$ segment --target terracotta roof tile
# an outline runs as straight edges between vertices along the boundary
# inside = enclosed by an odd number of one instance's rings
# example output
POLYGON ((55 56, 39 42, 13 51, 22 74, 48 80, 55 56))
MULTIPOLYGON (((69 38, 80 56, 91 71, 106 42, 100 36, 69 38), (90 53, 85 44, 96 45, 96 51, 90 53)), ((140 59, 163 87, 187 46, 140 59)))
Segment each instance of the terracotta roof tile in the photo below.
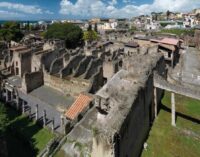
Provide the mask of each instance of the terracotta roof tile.
POLYGON ((73 120, 89 105, 93 98, 92 97, 81 93, 75 101, 67 111, 66 110, 65 116, 70 119, 73 120))
POLYGON ((159 43, 171 45, 176 46, 178 46, 178 44, 180 40, 179 39, 169 38, 165 38, 161 40, 151 39, 150 41, 159 43))

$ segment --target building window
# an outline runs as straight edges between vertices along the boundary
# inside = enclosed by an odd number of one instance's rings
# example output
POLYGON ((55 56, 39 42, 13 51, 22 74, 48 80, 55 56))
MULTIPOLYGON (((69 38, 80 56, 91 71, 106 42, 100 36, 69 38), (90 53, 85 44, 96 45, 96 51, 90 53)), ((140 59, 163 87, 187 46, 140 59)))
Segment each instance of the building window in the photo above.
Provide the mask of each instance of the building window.
POLYGON ((18 62, 16 60, 16 66, 18 66, 18 62))

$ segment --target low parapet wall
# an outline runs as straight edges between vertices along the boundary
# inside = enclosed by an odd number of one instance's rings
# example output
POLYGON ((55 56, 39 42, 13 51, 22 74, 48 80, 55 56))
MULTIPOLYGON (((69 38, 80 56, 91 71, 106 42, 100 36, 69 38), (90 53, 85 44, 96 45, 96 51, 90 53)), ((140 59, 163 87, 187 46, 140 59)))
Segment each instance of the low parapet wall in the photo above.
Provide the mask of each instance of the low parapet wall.
POLYGON ((78 96, 79 93, 87 91, 90 85, 90 81, 88 80, 81 79, 77 78, 68 78, 70 79, 65 78, 61 78, 56 76, 50 75, 51 74, 45 72, 44 75, 44 84, 59 91, 65 95, 78 96))

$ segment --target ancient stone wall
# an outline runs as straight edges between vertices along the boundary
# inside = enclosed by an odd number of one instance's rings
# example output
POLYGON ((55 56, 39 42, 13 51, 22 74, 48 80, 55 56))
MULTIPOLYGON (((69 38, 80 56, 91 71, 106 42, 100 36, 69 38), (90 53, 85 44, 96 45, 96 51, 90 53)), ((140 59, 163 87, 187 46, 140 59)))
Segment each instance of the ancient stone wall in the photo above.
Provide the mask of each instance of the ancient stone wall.
MULTIPOLYGON (((113 77, 112 83, 106 85, 104 89, 97 94, 96 105, 100 107, 104 111, 109 113, 107 115, 103 115, 99 114, 99 122, 100 122, 99 126, 100 134, 103 138, 105 135, 105 140, 98 145, 105 145, 106 142, 108 149, 110 145, 112 150, 107 150, 105 147, 103 152, 113 152, 113 156, 118 157, 123 157, 130 156, 139 157, 143 147, 143 145, 149 132, 151 124, 155 114, 154 111, 154 71, 156 71, 163 76, 166 77, 166 68, 165 62, 163 57, 155 52, 152 56, 147 54, 145 55, 138 55, 135 59, 130 59, 130 65, 133 70, 127 68, 128 71, 122 71, 118 73, 119 79, 113 77), (114 92, 112 88, 118 80, 123 80, 125 88, 126 81, 128 87, 128 77, 123 78, 123 72, 133 74, 130 79, 132 80, 134 84, 138 84, 139 85, 132 88, 128 94, 129 90, 125 90, 124 87, 120 90, 117 84, 114 92), (120 119, 116 120, 117 116, 115 113, 119 113, 119 115, 124 115, 120 119), (118 107, 118 99, 124 99, 118 107), (139 78, 135 77, 138 73, 139 78), (146 64, 144 58, 146 56, 146 64), (130 94, 132 90, 134 94, 130 94), (143 64, 140 61, 142 58, 143 64), (111 101, 112 98, 116 101, 111 101), (109 116, 108 119, 104 117, 109 116), (104 129, 101 129, 103 126, 104 125, 104 129), (111 93, 108 93, 110 89, 111 93), (115 98, 115 93, 116 95, 117 98, 115 98), (112 112, 116 110, 113 114, 112 112), (120 91, 116 91, 117 89, 120 91)), ((160 102, 163 94, 163 90, 157 90, 157 102, 160 102)), ((92 151, 95 152, 95 150, 92 151)))
POLYGON ((102 65, 102 60, 100 59, 97 59, 93 60, 92 63, 91 61, 89 66, 88 64, 87 72, 85 74, 84 78, 86 79, 90 79, 91 78, 93 74, 95 74, 98 68, 98 67, 102 65))
POLYGON ((158 46, 156 44, 155 46, 149 47, 148 50, 148 54, 152 54, 156 52, 158 53, 158 46))
POLYGON ((43 85, 44 84, 43 77, 43 73, 39 71, 40 72, 27 73, 25 74, 22 80, 22 90, 27 93, 28 93, 37 88, 43 85))
POLYGON ((55 74, 59 73, 60 70, 64 67, 63 58, 61 57, 56 59, 52 62, 52 63, 50 67, 50 74, 55 74))
POLYGON ((52 63, 55 59, 60 57, 64 55, 66 52, 64 49, 56 49, 58 50, 51 51, 47 53, 43 54, 41 59, 43 66, 44 64, 45 70, 47 70, 49 73, 50 67, 52 63))
POLYGON ((81 61, 84 57, 83 55, 77 55, 73 57, 72 57, 69 62, 67 66, 63 68, 60 72, 61 74, 61 78, 63 78, 69 75, 74 74, 75 70, 75 68, 76 70, 78 66, 81 61))
POLYGON ((36 55, 33 55, 31 61, 31 72, 33 72, 41 70, 42 66, 41 63, 41 58, 36 55))
MULTIPOLYGON (((150 127, 151 122, 153 118, 153 112, 154 105, 153 107, 154 102, 153 91, 154 90, 153 85, 153 70, 155 70, 159 73, 163 75, 166 74, 164 58, 162 57, 157 63, 155 68, 150 71, 150 76, 149 74, 148 79, 144 88, 142 88, 138 91, 138 95, 132 106, 132 109, 131 109, 122 126, 119 134, 120 138, 119 146, 120 150, 118 151, 120 157, 129 156, 134 156, 136 157, 140 155, 143 145, 144 142, 148 134, 150 127)), ((161 99, 163 94, 163 90, 157 90, 157 100, 159 103, 161 99)))
POLYGON ((138 48, 127 47, 127 45, 124 49, 124 54, 127 56, 132 56, 139 53, 137 52, 139 51, 138 48))
POLYGON ((78 96, 80 92, 84 92, 88 90, 89 87, 91 82, 88 80, 72 78, 68 79, 64 79, 51 75, 44 71, 44 84, 61 92, 66 95, 77 96, 78 96))
POLYGON ((93 56, 88 56, 84 58, 80 63, 74 75, 74 77, 78 77, 86 72, 87 68, 89 64, 94 58, 93 56))
POLYGON ((56 57, 56 55, 54 51, 50 51, 49 53, 45 53, 44 56, 43 54, 41 60, 43 65, 44 65, 45 70, 49 71, 51 69, 49 69, 52 62, 56 57))
POLYGON ((103 73, 103 69, 101 65, 97 70, 95 74, 93 75, 91 81, 92 79, 91 83, 91 87, 90 85, 88 92, 94 94, 104 85, 103 73))
MULTIPOLYGON (((30 73, 31 71, 31 60, 32 56, 31 58, 32 54, 33 53, 25 53, 20 55, 21 57, 20 61, 21 59, 21 74, 20 74, 21 76, 22 78, 25 73, 30 73)), ((19 62, 18 64, 20 64, 19 62)))

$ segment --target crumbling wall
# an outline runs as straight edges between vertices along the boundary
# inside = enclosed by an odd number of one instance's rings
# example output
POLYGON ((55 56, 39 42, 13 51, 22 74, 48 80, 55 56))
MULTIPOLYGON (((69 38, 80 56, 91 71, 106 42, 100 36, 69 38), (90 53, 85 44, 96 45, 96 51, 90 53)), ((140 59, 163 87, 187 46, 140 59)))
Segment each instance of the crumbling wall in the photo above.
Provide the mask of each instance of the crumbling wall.
POLYGON ((158 46, 156 44, 155 46, 149 47, 148 50, 148 54, 152 54, 156 52, 158 53, 158 46))
POLYGON ((74 78, 67 79, 63 79, 52 75, 47 74, 49 73, 44 72, 44 83, 45 85, 55 89, 61 92, 66 95, 77 96, 81 93, 79 92, 86 92, 90 85, 90 81, 86 80, 79 80, 81 79, 78 80, 74 78))
POLYGON ((93 75, 91 81, 92 79, 91 87, 90 85, 88 92, 89 90, 89 93, 95 94, 104 84, 103 72, 103 68, 104 67, 100 66, 95 74, 93 75))
POLYGON ((25 74, 22 80, 22 90, 27 93, 28 93, 37 88, 43 85, 44 84, 43 77, 43 73, 39 71, 40 72, 27 73, 25 74))
MULTIPOLYGON (((140 156, 144 143, 149 132, 151 123, 154 118, 155 113, 154 112, 154 71, 157 71, 164 76, 166 76, 165 64, 164 57, 163 57, 155 52, 152 56, 148 54, 144 55, 139 55, 134 58, 136 59, 130 59, 131 64, 129 64, 133 70, 129 69, 127 71, 123 70, 118 75, 118 79, 112 80, 113 82, 108 82, 109 87, 105 88, 97 94, 97 97, 95 102, 103 111, 107 112, 107 115, 100 112, 98 113, 100 117, 99 122, 100 124, 96 126, 100 131, 100 135, 104 140, 104 142, 108 141, 109 145, 112 145, 111 151, 113 152, 113 156, 121 157, 132 156, 136 157, 140 156), (123 86, 117 86, 117 80, 123 80, 124 84, 123 86), (129 80, 133 81, 132 87, 129 80), (114 114, 119 114, 120 119, 114 114), (127 77, 129 73, 131 77, 127 77), (127 89, 123 88, 127 86, 127 89), (104 126, 103 130, 101 128, 104 126), (143 64, 140 62, 143 61, 143 64), (121 99, 121 101, 118 100, 121 99)), ((157 100, 159 103, 162 97, 163 90, 157 90, 157 100)), ((108 151, 104 148, 106 153, 108 151)))
POLYGON ((45 70, 49 71, 51 69, 49 69, 52 62, 56 57, 56 53, 54 51, 50 51, 50 52, 43 54, 41 60, 44 66, 45 70))
POLYGON ((93 140, 93 144, 91 156, 94 157, 114 157, 112 150, 112 146, 107 145, 107 144, 102 141, 100 141, 98 137, 94 137, 93 140))
POLYGON ((73 57, 72 57, 69 62, 67 66, 63 68, 60 72, 61 76, 61 78, 63 78, 74 73, 76 71, 74 71, 78 66, 80 62, 84 57, 83 55, 77 55, 73 57))
POLYGON ((62 57, 55 59, 52 63, 50 69, 50 74, 55 74, 59 72, 63 67, 64 66, 63 59, 62 57))
MULTIPOLYGON (((31 63, 32 53, 30 52, 28 53, 20 54, 21 58, 21 73, 20 75, 22 78, 25 73, 30 73, 31 71, 31 63)), ((19 62, 18 64, 20 64, 19 62)))
POLYGON ((44 66, 45 70, 47 70, 49 73, 50 67, 52 63, 55 59, 60 57, 64 55, 66 52, 64 49, 56 49, 58 50, 51 51, 42 55, 42 59, 41 60, 44 66))
MULTIPOLYGON (((149 75, 147 75, 148 78, 145 84, 145 86, 138 91, 138 95, 136 99, 133 103, 132 107, 129 112, 129 113, 124 121, 119 134, 120 140, 118 148, 119 148, 118 152, 120 157, 129 156, 139 156, 143 147, 143 144, 148 134, 150 127, 150 125, 154 117, 153 118, 154 112, 154 98, 153 94, 154 89, 153 84, 153 72, 155 69, 159 73, 166 76, 166 74, 164 58, 162 57, 155 65, 155 67, 153 67, 152 71, 149 71, 149 75)), ((157 101, 160 102, 163 95, 163 90, 157 90, 157 101)))
POLYGON ((89 64, 92 60, 94 57, 92 56, 86 56, 88 57, 84 57, 86 58, 82 60, 79 65, 74 75, 74 77, 78 77, 86 72, 87 68, 89 64))
POLYGON ((84 78, 86 79, 90 79, 93 74, 95 74, 99 66, 102 66, 102 60, 100 59, 97 59, 93 60, 91 63, 90 61, 90 65, 89 65, 86 73, 85 74, 84 78))
POLYGON ((69 62, 70 58, 70 54, 68 52, 64 54, 63 57, 64 63, 64 67, 66 67, 69 62))
POLYGON ((124 48, 124 54, 127 56, 132 56, 138 54, 138 50, 139 52, 138 48, 134 48, 126 46, 124 48))

